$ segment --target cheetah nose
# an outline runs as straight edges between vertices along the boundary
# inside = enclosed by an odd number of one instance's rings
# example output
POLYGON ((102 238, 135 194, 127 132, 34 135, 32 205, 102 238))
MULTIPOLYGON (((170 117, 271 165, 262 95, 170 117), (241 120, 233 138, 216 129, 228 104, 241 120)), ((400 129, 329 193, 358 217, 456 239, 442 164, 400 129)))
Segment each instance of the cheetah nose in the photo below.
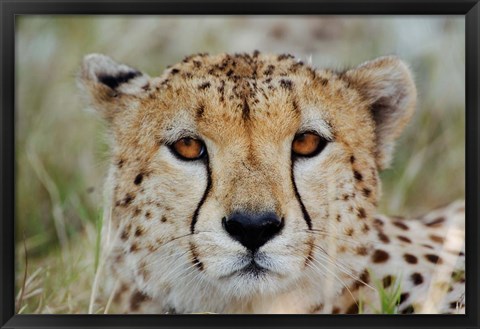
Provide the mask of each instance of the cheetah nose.
POLYGON ((270 212, 257 214, 249 214, 241 212, 236 212, 231 214, 228 219, 224 217, 222 220, 222 224, 224 228, 232 238, 238 241, 248 249, 253 252, 257 250, 268 241, 281 232, 284 225, 284 221, 282 217, 281 221, 276 214, 270 212))

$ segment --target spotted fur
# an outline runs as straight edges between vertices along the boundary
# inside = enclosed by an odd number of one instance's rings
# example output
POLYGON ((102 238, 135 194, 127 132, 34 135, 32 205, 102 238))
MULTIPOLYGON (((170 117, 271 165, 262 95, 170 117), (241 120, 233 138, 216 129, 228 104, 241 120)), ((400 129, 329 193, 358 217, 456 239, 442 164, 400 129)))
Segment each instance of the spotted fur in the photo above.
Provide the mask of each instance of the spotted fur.
POLYGON ((394 142, 414 112, 416 92, 410 69, 396 57, 383 57, 342 72, 313 68, 289 55, 266 55, 255 52, 251 54, 193 55, 167 69, 161 76, 153 78, 102 55, 94 54, 85 57, 78 79, 88 101, 107 120, 111 137, 111 163, 105 187, 105 205, 104 254, 109 274, 105 284, 120 312, 139 313, 187 313, 196 312, 243 313, 358 313, 361 298, 365 313, 379 311, 378 283, 388 290, 401 286, 399 313, 464 313, 464 203, 458 202, 416 219, 407 219, 377 215, 375 210, 380 196, 379 170, 389 166, 394 142), (222 226, 222 219, 237 211, 252 213, 272 212, 285 222, 280 233, 261 247, 253 257, 242 244, 230 237, 222 226), (306 131, 314 132, 329 142, 319 154, 309 158, 292 156, 291 146, 294 135, 306 131), (207 156, 195 161, 184 161, 175 156, 168 146, 183 137, 199 138, 206 144, 207 156), (264 271, 246 272, 241 269, 253 258, 264 271))

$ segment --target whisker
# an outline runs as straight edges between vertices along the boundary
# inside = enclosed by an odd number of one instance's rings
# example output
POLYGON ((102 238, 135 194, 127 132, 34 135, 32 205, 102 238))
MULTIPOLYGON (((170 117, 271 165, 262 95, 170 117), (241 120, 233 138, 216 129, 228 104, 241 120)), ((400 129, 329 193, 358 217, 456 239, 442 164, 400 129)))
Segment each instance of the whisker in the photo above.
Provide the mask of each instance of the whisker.
MULTIPOLYGON (((358 303, 355 298, 353 294, 349 288, 341 278, 336 275, 336 273, 331 270, 324 264, 317 260, 318 259, 313 258, 311 263, 309 264, 313 266, 318 270, 321 271, 320 269, 313 264, 313 262, 323 267, 323 269, 330 273, 330 274, 334 276, 334 278, 338 280, 342 285, 348 291, 352 298, 354 302, 358 305, 358 303)), ((331 264, 335 265, 337 264, 333 263, 331 264)), ((327 260, 329 259, 324 259, 327 260)))
POLYGON ((374 287, 373 287, 367 283, 359 277, 355 275, 353 269, 349 268, 344 264, 342 264, 340 260, 333 259, 323 248, 315 244, 314 243, 314 248, 323 252, 321 253, 324 253, 319 255, 328 258, 323 258, 326 260, 330 263, 336 266, 341 271, 349 276, 353 279, 360 282, 361 283, 366 286, 375 291, 378 290, 374 287))
MULTIPOLYGON (((309 230, 304 230, 292 232, 299 234, 304 233, 312 235, 317 235, 322 236, 331 237, 343 242, 349 243, 355 245, 360 245, 366 243, 373 246, 381 246, 379 247, 386 246, 384 242, 377 241, 375 240, 362 238, 362 241, 358 241, 354 239, 347 235, 342 234, 338 235, 333 234, 330 232, 324 230, 312 229, 314 230, 309 230)), ((396 243, 392 241, 388 243, 394 246, 404 247, 404 245, 400 243, 396 243)))

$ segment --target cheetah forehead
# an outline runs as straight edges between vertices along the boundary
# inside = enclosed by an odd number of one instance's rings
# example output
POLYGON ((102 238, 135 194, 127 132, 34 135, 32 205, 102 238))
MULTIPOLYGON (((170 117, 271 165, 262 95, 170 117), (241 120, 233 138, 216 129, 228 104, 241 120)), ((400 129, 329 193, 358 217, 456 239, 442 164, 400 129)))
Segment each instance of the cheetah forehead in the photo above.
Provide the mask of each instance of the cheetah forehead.
POLYGON ((144 73, 99 54, 86 55, 78 81, 89 101, 112 125, 120 135, 139 131, 141 127, 157 126, 148 130, 141 130, 148 136, 169 130, 171 126, 184 127, 189 125, 217 137, 228 131, 232 136, 237 134, 236 127, 244 134, 253 131, 280 140, 309 126, 328 127, 325 131, 342 139, 352 148, 358 147, 361 140, 367 141, 363 148, 374 151, 379 169, 388 166, 391 156, 393 143, 409 120, 415 107, 416 91, 411 72, 405 63, 393 56, 383 57, 365 63, 352 69, 341 72, 325 69, 315 69, 290 55, 261 54, 257 51, 252 53, 211 55, 199 54, 186 57, 183 61, 168 68, 158 77, 151 79, 144 73))
POLYGON ((188 56, 183 59, 183 61, 170 67, 167 73, 171 76, 179 74, 183 78, 190 78, 194 77, 201 78, 207 77, 212 78, 214 77, 219 78, 227 77, 234 81, 238 81, 238 79, 258 79, 285 76, 304 75, 309 72, 313 76, 315 73, 313 69, 302 61, 289 54, 274 55, 268 54, 261 54, 257 51, 252 54, 245 53, 239 54, 229 54, 209 55, 205 53, 188 56))

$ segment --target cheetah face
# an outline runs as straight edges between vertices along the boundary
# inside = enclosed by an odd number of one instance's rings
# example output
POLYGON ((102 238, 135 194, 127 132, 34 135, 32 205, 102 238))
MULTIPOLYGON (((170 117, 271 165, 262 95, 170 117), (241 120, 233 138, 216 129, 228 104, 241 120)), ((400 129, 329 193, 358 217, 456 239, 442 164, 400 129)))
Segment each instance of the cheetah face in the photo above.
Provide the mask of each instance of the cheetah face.
POLYGON ((101 55, 89 55, 84 60, 80 81, 91 103, 108 121, 112 137, 112 161, 107 182, 107 204, 111 209, 111 220, 118 233, 116 245, 125 263, 125 274, 135 279, 139 288, 151 295, 162 295, 171 290, 182 291, 188 296, 203 291, 216 291, 226 298, 250 298, 284 292, 303 282, 321 286, 330 285, 333 290, 342 289, 341 280, 326 280, 342 274, 341 265, 353 272, 363 267, 368 243, 348 243, 369 235, 371 215, 379 195, 378 170, 388 165, 393 142, 411 115, 415 100, 415 91, 410 73, 402 62, 392 57, 382 58, 341 73, 325 70, 315 70, 286 55, 272 56, 255 54, 251 55, 193 56, 166 70, 162 76, 153 78, 101 55))

